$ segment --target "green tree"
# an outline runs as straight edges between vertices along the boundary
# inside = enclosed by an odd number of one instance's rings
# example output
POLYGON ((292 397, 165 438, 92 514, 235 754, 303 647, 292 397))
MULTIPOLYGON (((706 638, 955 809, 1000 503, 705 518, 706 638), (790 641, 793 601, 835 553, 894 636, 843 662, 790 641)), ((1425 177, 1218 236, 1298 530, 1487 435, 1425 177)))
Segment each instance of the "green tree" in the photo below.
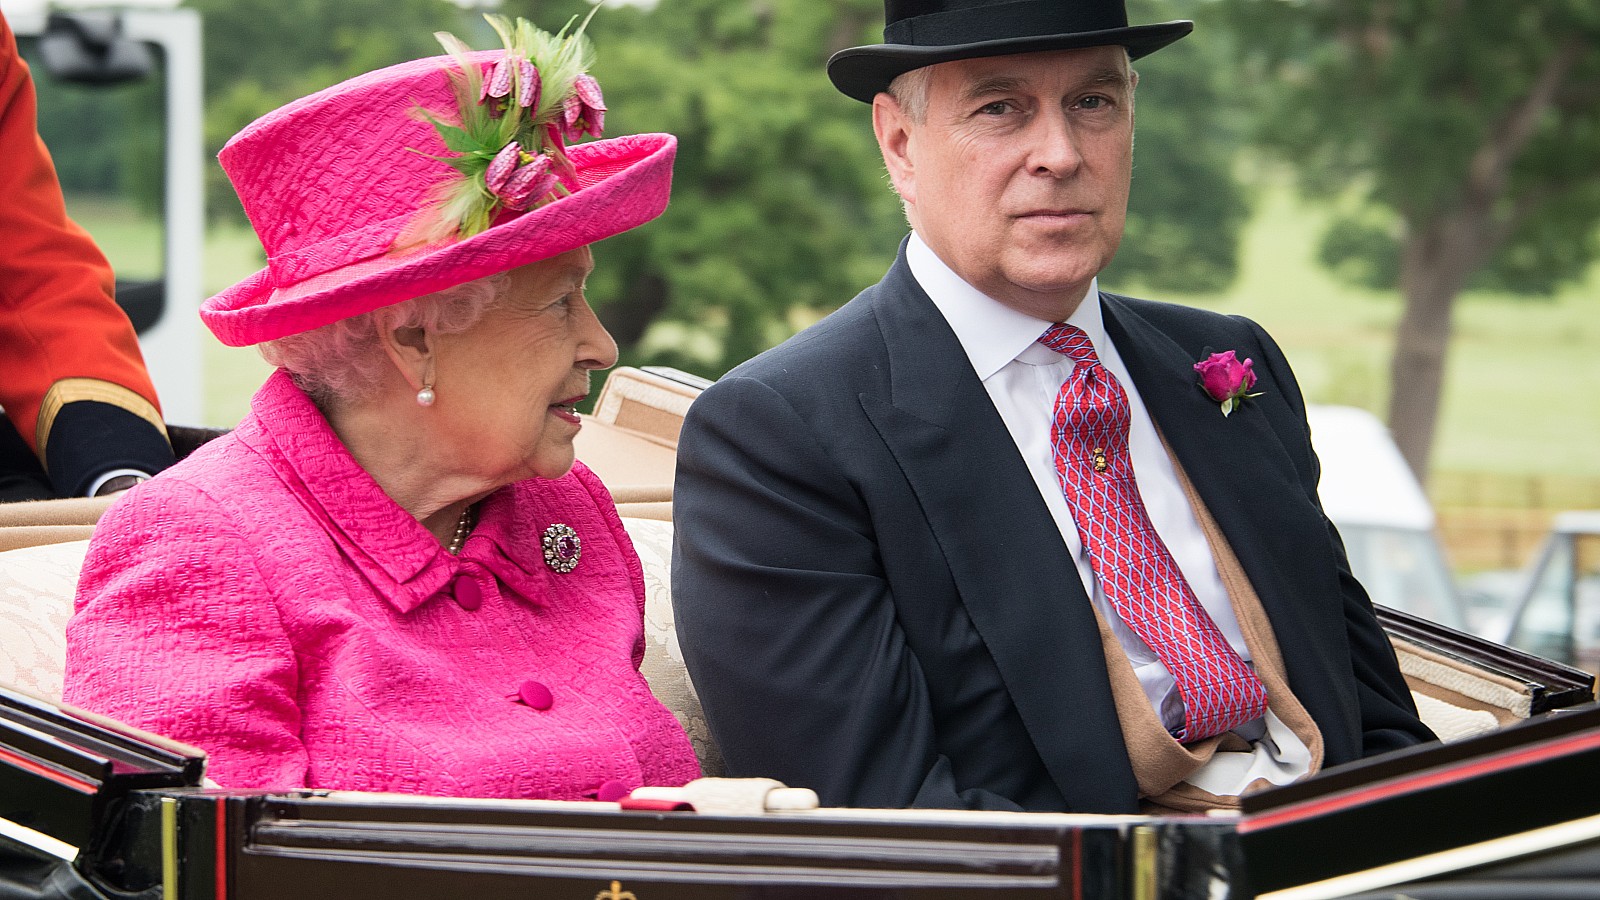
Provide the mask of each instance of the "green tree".
POLYGON ((1581 274, 1600 251, 1600 22, 1600 6, 1589 0, 1542 0, 1536 3, 1496 3, 1466 0, 1225 0, 1248 60, 1250 82, 1263 86, 1264 104, 1256 139, 1294 162, 1302 189, 1310 195, 1347 201, 1323 242, 1322 259, 1349 275, 1398 287, 1406 306, 1397 331, 1388 417, 1391 429, 1412 469, 1425 478, 1438 414, 1455 300, 1474 277, 1523 291, 1546 291, 1581 274))
POLYGON ((1247 125, 1245 110, 1225 100, 1235 94, 1236 69, 1229 30, 1217 27, 1214 3, 1168 0, 1128 0, 1130 22, 1149 23, 1185 18, 1196 20, 1196 33, 1134 63, 1140 78, 1136 91, 1136 136, 1135 167, 1124 238, 1114 262, 1101 277, 1102 286, 1118 291, 1126 281, 1161 291, 1207 292, 1223 290, 1238 273, 1240 234, 1250 213, 1244 192, 1233 174, 1247 125))

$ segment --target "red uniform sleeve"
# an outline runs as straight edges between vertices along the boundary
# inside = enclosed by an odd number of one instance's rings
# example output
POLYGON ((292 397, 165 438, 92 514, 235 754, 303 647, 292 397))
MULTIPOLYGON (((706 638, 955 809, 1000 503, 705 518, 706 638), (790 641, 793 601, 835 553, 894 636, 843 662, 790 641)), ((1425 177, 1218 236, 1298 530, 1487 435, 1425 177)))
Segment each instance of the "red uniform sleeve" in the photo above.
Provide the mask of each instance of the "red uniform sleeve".
POLYGON ((130 320, 115 303, 112 268, 87 233, 68 218, 53 163, 37 131, 36 97, 31 77, 8 24, 0 17, 0 280, 0 404, 29 445, 38 450, 41 410, 52 387, 68 380, 67 394, 87 386, 90 396, 52 396, 51 409, 76 399, 93 399, 123 407, 160 427, 160 413, 130 320))

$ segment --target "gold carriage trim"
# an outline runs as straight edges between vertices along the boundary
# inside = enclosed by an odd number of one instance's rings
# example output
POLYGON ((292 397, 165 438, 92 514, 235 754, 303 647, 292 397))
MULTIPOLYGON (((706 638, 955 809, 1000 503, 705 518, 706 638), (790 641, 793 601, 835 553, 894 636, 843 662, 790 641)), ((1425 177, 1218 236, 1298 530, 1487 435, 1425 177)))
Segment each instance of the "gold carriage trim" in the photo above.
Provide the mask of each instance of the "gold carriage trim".
POLYGON ((638 900, 635 894, 629 891, 621 891, 620 881, 612 881, 609 890, 602 891, 596 895, 595 900, 638 900))

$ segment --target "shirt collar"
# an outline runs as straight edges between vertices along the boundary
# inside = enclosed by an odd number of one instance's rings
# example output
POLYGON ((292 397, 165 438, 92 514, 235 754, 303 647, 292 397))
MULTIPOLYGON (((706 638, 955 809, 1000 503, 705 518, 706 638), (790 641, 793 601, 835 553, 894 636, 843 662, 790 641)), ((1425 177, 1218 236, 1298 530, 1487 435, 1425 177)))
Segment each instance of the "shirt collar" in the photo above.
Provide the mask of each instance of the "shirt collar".
MULTIPOLYGON (((980 380, 985 381, 1014 360, 1036 365, 1058 362, 1061 357, 1036 341, 1052 323, 1030 316, 989 297, 963 280, 913 231, 909 239, 906 255, 913 277, 928 295, 952 329, 980 380)), ((1107 345, 1098 294, 1098 281, 1093 279, 1082 301, 1067 322, 1084 330, 1099 352, 1107 345)))

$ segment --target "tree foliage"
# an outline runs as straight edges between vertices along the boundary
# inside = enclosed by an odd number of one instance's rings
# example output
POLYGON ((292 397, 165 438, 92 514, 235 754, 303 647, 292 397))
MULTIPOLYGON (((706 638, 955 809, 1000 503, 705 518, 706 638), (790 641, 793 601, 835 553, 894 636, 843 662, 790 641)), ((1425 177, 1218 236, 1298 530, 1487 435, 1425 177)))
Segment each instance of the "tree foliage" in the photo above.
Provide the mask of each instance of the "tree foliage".
POLYGON ((126 197, 142 212, 158 216, 162 202, 164 142, 162 80, 155 78, 109 86, 65 83, 50 75, 29 39, 20 39, 18 43, 31 69, 37 96, 37 128, 51 152, 59 180, 68 191, 126 197))
POLYGON ((1425 473, 1438 408, 1454 300, 1471 281, 1527 292, 1547 292, 1581 274, 1596 256, 1600 219, 1600 151, 1600 6, 1589 0, 1552 0, 1510 4, 1455 0, 1226 0, 1224 5, 1246 49, 1249 81, 1264 88, 1255 138, 1293 162, 1302 188, 1314 196, 1338 200, 1342 214, 1325 235, 1322 259, 1358 282, 1399 287, 1407 305, 1397 337, 1389 416, 1402 451, 1419 474, 1425 473))
POLYGON ((1237 276, 1239 239, 1250 209, 1234 172, 1248 122, 1245 108, 1229 101, 1235 94, 1232 37, 1214 13, 1213 4, 1167 0, 1129 0, 1129 20, 1145 24, 1185 17, 1197 21, 1193 34, 1134 64, 1140 78, 1136 92, 1136 135, 1135 168, 1124 239, 1117 256, 1100 281, 1113 290, 1127 280, 1160 291, 1206 292, 1224 290, 1237 276))

